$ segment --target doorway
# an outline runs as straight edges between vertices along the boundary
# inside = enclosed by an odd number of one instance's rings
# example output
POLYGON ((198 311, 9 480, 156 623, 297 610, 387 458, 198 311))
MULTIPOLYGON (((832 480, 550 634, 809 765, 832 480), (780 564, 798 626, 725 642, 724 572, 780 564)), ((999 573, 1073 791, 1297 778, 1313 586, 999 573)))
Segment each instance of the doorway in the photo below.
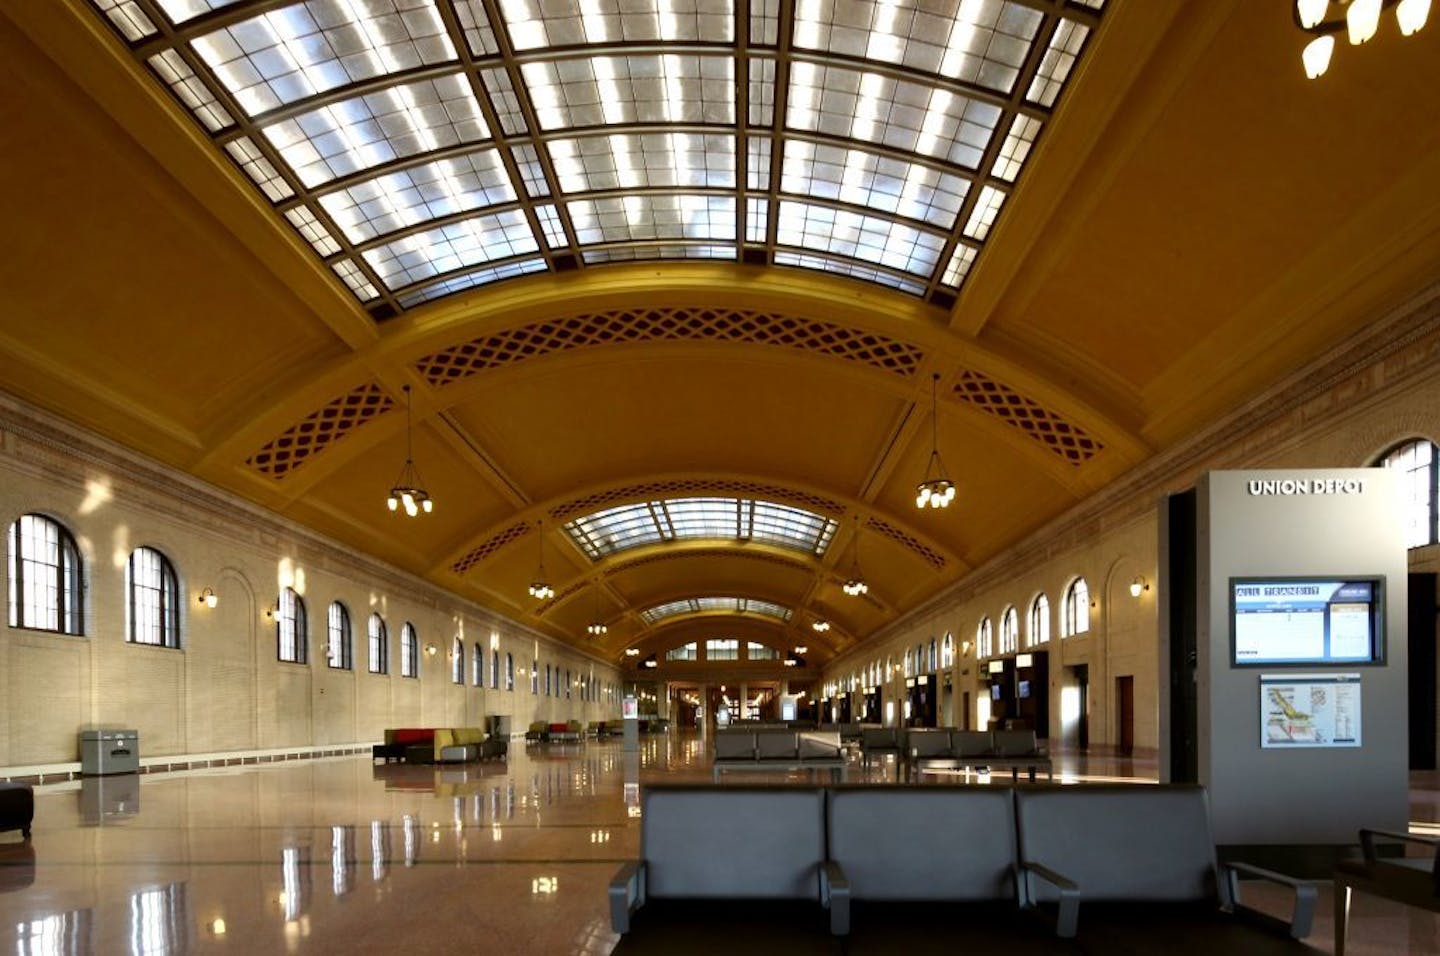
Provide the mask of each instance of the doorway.
POLYGON ((1089 748, 1089 692, 1088 665, 1082 664, 1071 667, 1071 671, 1077 691, 1076 736, 1075 741, 1077 749, 1084 751, 1089 748))
POLYGON ((1132 756, 1134 747, 1134 678, 1130 676, 1116 677, 1117 727, 1117 753, 1122 756, 1132 756))

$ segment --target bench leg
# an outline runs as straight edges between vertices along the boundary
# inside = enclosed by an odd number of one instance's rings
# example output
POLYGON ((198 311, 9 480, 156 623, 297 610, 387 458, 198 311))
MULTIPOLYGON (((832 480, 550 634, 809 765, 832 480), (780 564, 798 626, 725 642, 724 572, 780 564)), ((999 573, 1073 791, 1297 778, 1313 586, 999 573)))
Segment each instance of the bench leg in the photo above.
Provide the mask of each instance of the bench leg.
POLYGON ((1337 882, 1334 888, 1334 932, 1335 952, 1336 956, 1344 956, 1348 918, 1351 894, 1350 884, 1337 882))

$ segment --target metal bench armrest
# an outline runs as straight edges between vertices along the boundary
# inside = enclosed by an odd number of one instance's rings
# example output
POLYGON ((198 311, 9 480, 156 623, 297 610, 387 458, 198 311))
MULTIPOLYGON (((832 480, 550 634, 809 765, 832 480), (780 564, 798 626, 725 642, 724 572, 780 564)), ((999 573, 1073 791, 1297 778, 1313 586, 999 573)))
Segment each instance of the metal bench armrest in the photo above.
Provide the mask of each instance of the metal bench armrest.
POLYGON ((1239 875, 1244 874, 1291 888, 1295 894, 1295 901, 1290 922, 1284 926, 1292 938, 1303 939, 1311 933, 1318 896, 1317 886, 1311 882, 1242 862, 1233 862, 1222 865, 1222 872, 1230 903, 1236 912, 1243 912, 1249 918, 1266 916, 1240 902, 1239 875))

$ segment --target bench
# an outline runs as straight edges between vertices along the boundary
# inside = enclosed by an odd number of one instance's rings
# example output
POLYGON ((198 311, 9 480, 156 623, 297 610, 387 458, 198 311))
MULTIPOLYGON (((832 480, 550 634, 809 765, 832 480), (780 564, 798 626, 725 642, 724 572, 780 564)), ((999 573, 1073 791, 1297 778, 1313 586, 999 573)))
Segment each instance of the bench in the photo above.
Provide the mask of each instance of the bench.
POLYGON ((1401 832, 1363 828, 1359 830, 1360 860, 1342 860, 1337 864, 1334 874, 1334 931, 1336 956, 1344 956, 1352 891, 1358 891, 1433 912, 1440 912, 1440 839, 1401 832), (1427 857, 1381 857, 1377 850, 1376 840, 1425 847, 1431 852, 1427 857))
POLYGON ((756 771, 830 770, 834 778, 844 781, 846 761, 838 732, 779 730, 726 730, 717 732, 715 739, 716 752, 713 767, 713 779, 718 782, 724 772, 733 770, 756 771))
MULTIPOLYGON (((829 909, 830 934, 850 934, 853 904, 909 908, 948 933, 962 927, 967 946, 979 939, 996 952, 1191 953, 1314 953, 1297 941, 1310 932, 1317 895, 1316 886, 1241 863, 1216 864, 1205 791, 1198 786, 971 786, 940 788, 882 785, 737 787, 669 786, 644 789, 640 859, 624 864, 608 888, 615 932, 628 933, 631 915, 651 897, 679 900, 816 900, 829 909), (1272 880, 1294 890, 1294 911, 1286 923, 1241 904, 1240 876, 1272 880)), ((847 944, 847 953, 904 951, 908 919, 861 926, 860 938, 847 944)), ((747 914, 749 902, 710 913, 689 932, 747 914)))
POLYGON ((1053 779, 1053 767, 1049 756, 1040 749, 1034 730, 1006 730, 982 731, 939 728, 910 730, 907 736, 908 772, 914 780, 929 770, 1009 769, 1016 781, 1022 769, 1026 770, 1030 781, 1036 781, 1037 770, 1043 770, 1048 781, 1053 779))
POLYGON ((383 744, 372 745, 372 760, 381 760, 385 762, 406 760, 407 752, 410 747, 424 744, 433 746, 435 728, 388 728, 384 731, 383 744))
POLYGON ((701 785, 651 785, 643 790, 639 859, 624 863, 608 886, 612 926, 619 935, 630 932, 632 915, 653 900, 783 900, 821 904, 820 871, 825 855, 824 790, 817 787, 718 787, 701 785))
POLYGON ((1205 789, 1197 786, 1089 785, 1014 788, 1022 892, 1030 903, 1053 911, 1057 935, 1076 938, 1085 951, 1113 953, 1152 952, 1210 954, 1224 952, 1267 953, 1314 952, 1296 941, 1310 933, 1317 896, 1316 886, 1240 862, 1217 865, 1205 789), (1289 923, 1245 907, 1240 900, 1239 876, 1265 879, 1291 888, 1296 898, 1289 923))
POLYGON ((872 758, 882 758, 893 753, 897 758, 897 776, 899 775, 905 753, 904 740, 905 733, 903 729, 894 727, 861 727, 860 746, 862 767, 868 769, 872 758))
POLYGON ((34 810, 33 790, 30 785, 18 782, 0 781, 0 831, 21 830, 23 839, 30 841, 34 810))

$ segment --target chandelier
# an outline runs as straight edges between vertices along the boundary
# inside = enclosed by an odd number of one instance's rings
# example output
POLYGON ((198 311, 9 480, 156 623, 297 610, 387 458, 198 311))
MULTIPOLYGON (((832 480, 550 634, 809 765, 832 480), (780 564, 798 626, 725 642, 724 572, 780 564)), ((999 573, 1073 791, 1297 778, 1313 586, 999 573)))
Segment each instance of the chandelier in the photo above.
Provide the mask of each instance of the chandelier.
POLYGON ((543 530, 543 522, 537 522, 537 534, 539 549, 539 561, 537 571, 532 582, 529 586, 528 592, 532 597, 542 601, 551 599, 555 596, 555 592, 548 580, 544 563, 543 530))
POLYGON ((427 491, 422 487, 418 473, 413 461, 413 444, 411 410, 411 387, 407 383, 403 387, 406 403, 406 424, 407 454, 405 462, 395 483, 390 490, 386 505, 391 512, 398 512, 402 506, 405 513, 411 517, 415 517, 422 511, 428 514, 433 510, 433 501, 427 491))
POLYGON ((594 592, 594 612, 592 618, 592 622, 588 624, 586 629, 588 634, 595 637, 602 636, 608 632, 608 628, 601 618, 600 609, 600 593, 598 585, 594 592))
POLYGON ((1316 0, 1295 0, 1293 12, 1296 25, 1314 37, 1302 51, 1302 61, 1308 78, 1318 78, 1327 71, 1335 44, 1335 34, 1344 30, 1351 45, 1363 44, 1375 36, 1379 26, 1382 10, 1393 7, 1397 24, 1403 37, 1413 35, 1426 25, 1431 0, 1316 0), (1334 7, 1336 16, 1329 16, 1334 7))
POLYGON ((860 523, 857 516, 856 530, 851 542, 851 557, 849 574, 842 586, 844 593, 850 596, 859 596, 868 593, 868 585, 861 574, 858 556, 858 543, 860 532, 860 523))
POLYGON ((916 508, 928 508, 947 508, 955 496, 955 487, 953 482, 945 476, 945 470, 938 451, 938 435, 937 394, 939 374, 934 372, 932 379, 932 448, 923 480, 917 487, 916 508))
POLYGON ((832 627, 829 621, 825 619, 818 619, 811 623, 812 629, 818 632, 826 632, 832 627))

